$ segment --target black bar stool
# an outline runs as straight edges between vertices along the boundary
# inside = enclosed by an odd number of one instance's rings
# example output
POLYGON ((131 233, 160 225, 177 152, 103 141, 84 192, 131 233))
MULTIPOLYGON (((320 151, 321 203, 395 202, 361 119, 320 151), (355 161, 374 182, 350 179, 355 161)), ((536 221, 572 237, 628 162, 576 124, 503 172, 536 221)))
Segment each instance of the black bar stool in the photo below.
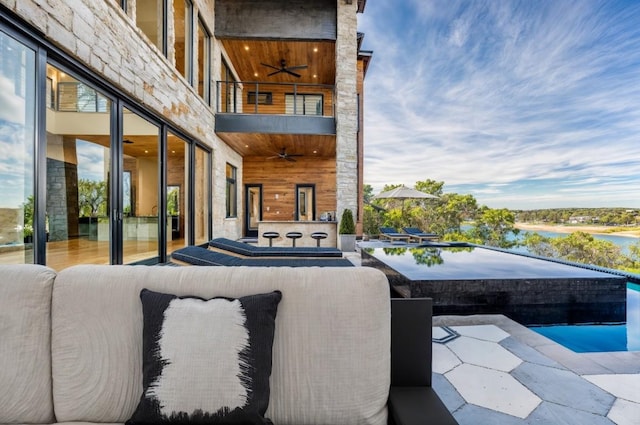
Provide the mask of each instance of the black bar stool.
POLYGON ((280 236, 281 235, 277 232, 264 232, 263 235, 264 238, 268 238, 269 240, 269 247, 273 246, 272 245, 272 240, 275 238, 279 238, 280 236))
POLYGON ((315 239, 317 243, 317 247, 320 247, 320 243, 322 239, 326 239, 328 236, 329 235, 325 232, 315 232, 311 234, 311 238, 315 239))
POLYGON ((286 237, 292 239, 292 246, 295 247, 296 245, 296 239, 303 237, 301 232, 288 232, 286 235, 286 237))

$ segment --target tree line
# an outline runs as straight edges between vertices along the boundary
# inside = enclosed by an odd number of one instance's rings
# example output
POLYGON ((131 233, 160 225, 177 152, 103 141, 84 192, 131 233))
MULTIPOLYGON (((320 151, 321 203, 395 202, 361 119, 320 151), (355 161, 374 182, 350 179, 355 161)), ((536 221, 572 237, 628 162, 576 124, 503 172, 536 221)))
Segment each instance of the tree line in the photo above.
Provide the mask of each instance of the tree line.
MULTIPOLYGON (((565 237, 549 238, 544 237, 535 232, 521 232, 515 226, 516 221, 555 223, 565 223, 572 217, 605 217, 613 222, 614 218, 625 220, 625 224, 632 222, 626 215, 629 209, 621 208, 597 209, 558 209, 526 211, 521 210, 495 209, 480 205, 471 194, 445 193, 443 182, 428 179, 415 182, 415 189, 439 197, 435 199, 376 199, 370 185, 364 185, 363 231, 365 235, 377 236, 381 226, 399 228, 408 227, 418 227, 425 231, 438 233, 444 241, 462 241, 507 249, 525 246, 529 252, 538 255, 640 273, 640 240, 625 253, 614 243, 595 238, 585 232, 575 232, 565 237)), ((384 185, 383 192, 402 186, 398 184, 384 185)))
POLYGON ((530 223, 569 224, 589 224, 611 226, 636 226, 640 225, 640 210, 632 208, 554 208, 550 209, 520 210, 514 210, 518 221, 530 223))

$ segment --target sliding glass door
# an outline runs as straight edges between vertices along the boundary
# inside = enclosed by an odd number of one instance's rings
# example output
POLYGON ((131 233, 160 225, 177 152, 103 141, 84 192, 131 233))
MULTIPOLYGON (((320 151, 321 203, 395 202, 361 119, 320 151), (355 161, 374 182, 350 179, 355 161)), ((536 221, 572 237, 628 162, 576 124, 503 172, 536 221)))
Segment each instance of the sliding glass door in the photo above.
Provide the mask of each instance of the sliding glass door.
POLYGON ((122 221, 123 263, 127 264, 159 257, 159 228, 160 218, 159 201, 160 173, 159 169, 160 159, 159 151, 160 141, 160 128, 125 107, 123 113, 123 170, 122 181, 128 174, 130 181, 130 203, 128 213, 124 214, 122 221))
POLYGON ((35 114, 36 109, 35 84, 36 55, 35 51, 6 34, 0 31, 0 149, 3 153, 0 159, 0 264, 33 263, 34 205, 34 180, 35 114))

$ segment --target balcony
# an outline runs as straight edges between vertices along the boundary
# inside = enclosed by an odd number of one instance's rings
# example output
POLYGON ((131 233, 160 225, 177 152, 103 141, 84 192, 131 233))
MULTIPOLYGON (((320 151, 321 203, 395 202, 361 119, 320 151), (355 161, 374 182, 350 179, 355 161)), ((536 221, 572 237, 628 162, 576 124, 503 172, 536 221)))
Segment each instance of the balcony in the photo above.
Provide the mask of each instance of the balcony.
POLYGON ((335 135, 335 86, 319 84, 258 82, 217 81, 216 85, 218 94, 217 98, 216 133, 234 132, 247 133, 327 135, 335 135))

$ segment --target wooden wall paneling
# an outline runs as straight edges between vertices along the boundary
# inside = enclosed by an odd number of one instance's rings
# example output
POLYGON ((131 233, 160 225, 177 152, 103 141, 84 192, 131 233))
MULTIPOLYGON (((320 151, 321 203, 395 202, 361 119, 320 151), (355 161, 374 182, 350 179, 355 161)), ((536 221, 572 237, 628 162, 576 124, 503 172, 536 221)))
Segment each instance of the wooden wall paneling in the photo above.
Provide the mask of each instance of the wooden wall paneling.
POLYGON ((296 184, 315 184, 316 190, 316 209, 315 213, 317 220, 323 211, 336 211, 336 168, 335 159, 297 158, 297 162, 291 162, 279 159, 268 160, 260 157, 245 157, 243 167, 243 184, 263 184, 263 220, 293 220, 295 216, 295 194, 296 184), (279 199, 275 198, 277 193, 279 199))

